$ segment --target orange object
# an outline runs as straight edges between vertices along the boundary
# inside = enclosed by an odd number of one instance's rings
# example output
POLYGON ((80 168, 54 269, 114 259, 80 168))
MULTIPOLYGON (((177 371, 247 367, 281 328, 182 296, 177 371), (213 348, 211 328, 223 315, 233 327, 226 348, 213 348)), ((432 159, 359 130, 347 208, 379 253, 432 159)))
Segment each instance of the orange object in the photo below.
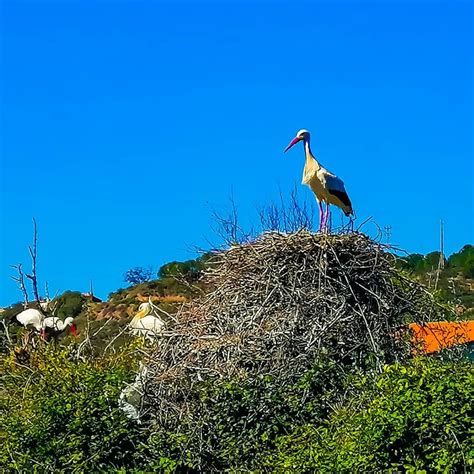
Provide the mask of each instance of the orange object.
POLYGON ((422 325, 414 323, 409 324, 409 328, 412 332, 414 345, 418 351, 428 354, 436 352, 456 345, 468 343, 474 341, 474 321, 470 320, 469 321, 449 322, 445 321, 437 322, 430 322, 422 325))

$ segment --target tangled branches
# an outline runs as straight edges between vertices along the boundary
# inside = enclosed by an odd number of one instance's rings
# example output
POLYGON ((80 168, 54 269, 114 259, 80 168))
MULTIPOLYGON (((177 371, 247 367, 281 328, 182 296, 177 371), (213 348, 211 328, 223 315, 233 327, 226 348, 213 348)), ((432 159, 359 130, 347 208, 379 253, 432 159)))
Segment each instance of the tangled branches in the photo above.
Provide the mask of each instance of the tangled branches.
POLYGON ((183 307, 177 317, 177 322, 159 343, 150 368, 146 404, 162 426, 175 426, 192 407, 192 387, 198 382, 268 376, 285 384, 296 381, 311 368, 318 356, 323 356, 342 371, 359 370, 379 370, 383 364, 402 359, 408 355, 408 345, 395 336, 398 328, 411 321, 421 322, 435 319, 436 305, 422 287, 399 273, 395 267, 395 258, 386 248, 362 234, 333 235, 315 234, 303 230, 287 234, 271 232, 250 243, 232 246, 229 250, 216 255, 210 270, 204 277, 212 290, 201 299, 183 307))

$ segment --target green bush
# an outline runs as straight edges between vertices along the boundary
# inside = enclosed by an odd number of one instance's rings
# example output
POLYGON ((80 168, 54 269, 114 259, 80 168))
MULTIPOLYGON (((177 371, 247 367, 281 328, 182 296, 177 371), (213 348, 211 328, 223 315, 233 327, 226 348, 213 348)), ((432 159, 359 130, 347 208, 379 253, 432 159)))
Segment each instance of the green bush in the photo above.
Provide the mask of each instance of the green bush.
POLYGON ((473 465, 472 442, 470 438, 471 410, 474 388, 472 364, 465 362, 445 362, 421 357, 408 365, 389 365, 379 376, 350 376, 343 385, 333 380, 335 374, 323 363, 317 365, 301 379, 286 387, 280 387, 272 377, 195 385, 197 412, 187 414, 189 423, 184 420, 179 429, 165 430, 158 426, 140 429, 118 409, 117 400, 124 383, 132 379, 136 368, 136 354, 131 346, 118 353, 95 359, 78 360, 69 349, 42 346, 31 354, 28 364, 18 365, 13 354, 1 358, 0 401, 0 466, 21 472, 61 470, 87 472, 150 470, 164 472, 179 470, 217 471, 232 470, 271 470, 279 472, 452 472, 469 471, 473 465), (203 438, 196 436, 190 428, 198 420, 204 427, 203 438))
POLYGON ((280 386, 274 378, 267 376, 251 380, 238 380, 194 385, 196 404, 190 412, 182 414, 181 423, 174 429, 163 430, 159 426, 148 440, 147 466, 162 470, 166 466, 181 470, 196 470, 201 472, 246 471, 307 472, 458 472, 472 469, 473 463, 472 442, 470 438, 471 405, 474 394, 474 380, 471 363, 446 361, 421 357, 407 365, 387 365, 381 375, 347 375, 344 381, 337 381, 337 371, 321 361, 301 379, 288 386, 280 386))
POLYGON ((193 384, 189 389, 191 396, 190 406, 176 418, 174 426, 163 430, 161 425, 157 425, 155 431, 148 441, 149 445, 150 465, 158 468, 161 456, 173 461, 176 468, 186 470, 192 469, 201 472, 246 471, 258 468, 261 462, 261 453, 273 450, 278 437, 290 431, 296 423, 325 419, 330 411, 332 403, 342 388, 343 380, 339 367, 322 358, 302 377, 283 384, 280 378, 271 376, 243 377, 230 380, 217 380, 193 384))
POLYGON ((95 471, 107 469, 133 466, 136 461, 136 447, 139 443, 141 434, 133 424, 118 407, 118 397, 124 383, 132 379, 136 368, 136 355, 132 347, 124 348, 120 353, 93 359, 87 358, 78 360, 69 349, 50 346, 41 346, 30 354, 28 363, 18 364, 13 353, 0 359, 0 465, 7 469, 21 472, 62 470, 95 471))
POLYGON ((444 362, 439 360, 422 358, 407 366, 395 365, 386 367, 383 373, 375 378, 361 377, 354 386, 356 393, 342 407, 337 409, 323 424, 314 423, 301 425, 290 434, 277 439, 277 450, 269 454, 264 464, 277 470, 335 472, 470 472, 474 464, 472 436, 472 401, 474 397, 474 378, 471 362, 444 362))
POLYGON ((167 263, 160 268, 157 275, 162 279, 171 277, 174 278, 182 276, 190 280, 194 280, 198 278, 203 270, 205 269, 212 254, 208 253, 196 259, 193 259, 182 262, 175 261, 167 263))
POLYGON ((56 304, 55 316, 64 319, 68 317, 75 317, 81 313, 85 299, 80 292, 74 291, 67 291, 53 301, 55 306, 56 304))

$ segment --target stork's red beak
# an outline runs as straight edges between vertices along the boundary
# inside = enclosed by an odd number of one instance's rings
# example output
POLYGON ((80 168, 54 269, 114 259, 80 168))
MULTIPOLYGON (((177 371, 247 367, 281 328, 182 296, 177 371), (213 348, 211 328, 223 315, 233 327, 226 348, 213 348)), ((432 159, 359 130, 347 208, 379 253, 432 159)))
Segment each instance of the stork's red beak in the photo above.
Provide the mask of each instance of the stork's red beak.
POLYGON ((74 337, 77 337, 77 329, 75 324, 71 324, 70 327, 71 332, 74 337))
POLYGON ((288 151, 288 150, 301 140, 301 138, 297 137, 295 137, 289 144, 285 149, 284 152, 288 151))

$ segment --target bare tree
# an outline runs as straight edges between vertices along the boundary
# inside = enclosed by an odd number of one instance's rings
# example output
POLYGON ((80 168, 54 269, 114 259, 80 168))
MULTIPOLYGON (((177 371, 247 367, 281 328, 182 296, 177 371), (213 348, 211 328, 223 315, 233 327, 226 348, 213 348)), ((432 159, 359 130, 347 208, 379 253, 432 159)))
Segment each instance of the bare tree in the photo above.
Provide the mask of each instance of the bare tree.
POLYGON ((37 278, 37 270, 36 272, 37 264, 37 226, 35 218, 33 218, 34 232, 33 241, 33 245, 28 247, 32 262, 32 269, 31 274, 26 274, 27 278, 31 280, 33 292, 36 301, 39 306, 41 301, 39 296, 37 278))
POLYGON ((38 239, 37 224, 35 218, 33 218, 33 227, 34 231, 33 236, 33 243, 28 248, 31 259, 31 273, 23 273, 22 264, 12 265, 10 266, 18 271, 18 276, 12 276, 11 278, 18 283, 19 286, 24 298, 24 306, 26 309, 29 303, 29 298, 25 283, 25 276, 31 281, 32 289, 34 298, 38 306, 39 311, 46 315, 45 311, 40 298, 38 289, 37 266, 37 245, 38 239))

